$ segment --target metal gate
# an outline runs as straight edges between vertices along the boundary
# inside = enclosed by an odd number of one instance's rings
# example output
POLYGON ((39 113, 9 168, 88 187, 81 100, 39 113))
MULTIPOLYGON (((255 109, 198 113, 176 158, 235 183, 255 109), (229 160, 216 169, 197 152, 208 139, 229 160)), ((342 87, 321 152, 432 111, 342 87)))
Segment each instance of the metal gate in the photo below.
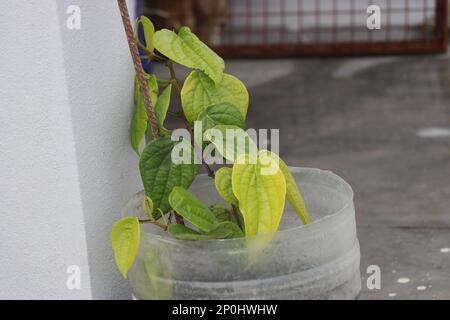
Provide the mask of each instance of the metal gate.
POLYGON ((215 51, 226 57, 265 57, 359 55, 384 54, 429 53, 446 52, 448 42, 448 0, 277 0, 230 0, 230 9, 220 31, 220 35, 213 46, 215 51), (365 24, 369 15, 366 9, 371 5, 378 5, 381 10, 381 30, 369 30, 365 24))

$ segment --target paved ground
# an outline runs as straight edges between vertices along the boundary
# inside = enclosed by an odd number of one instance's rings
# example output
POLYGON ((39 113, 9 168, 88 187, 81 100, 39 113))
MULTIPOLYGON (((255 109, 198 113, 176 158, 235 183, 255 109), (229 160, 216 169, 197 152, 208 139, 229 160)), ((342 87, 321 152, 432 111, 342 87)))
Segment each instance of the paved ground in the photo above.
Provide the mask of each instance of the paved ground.
POLYGON ((354 189, 358 228, 362 256, 361 269, 363 280, 362 299, 419 299, 450 298, 450 253, 442 248, 450 248, 450 56, 420 56, 369 58, 227 61, 227 71, 239 77, 250 87, 251 103, 247 124, 254 128, 280 128, 281 155, 290 165, 309 166, 332 170, 348 181, 354 189), (377 264, 381 269, 381 290, 368 290, 366 286, 366 267, 377 264), (409 283, 398 283, 399 278, 409 278, 409 283))

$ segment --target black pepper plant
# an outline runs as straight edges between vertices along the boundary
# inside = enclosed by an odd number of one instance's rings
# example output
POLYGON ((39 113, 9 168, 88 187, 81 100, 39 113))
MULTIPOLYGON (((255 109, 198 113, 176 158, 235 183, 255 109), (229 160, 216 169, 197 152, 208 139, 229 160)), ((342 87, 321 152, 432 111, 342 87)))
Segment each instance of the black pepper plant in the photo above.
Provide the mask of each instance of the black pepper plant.
POLYGON ((132 265, 139 247, 141 223, 151 223, 165 230, 179 240, 225 239, 254 236, 263 233, 277 232, 287 199, 305 225, 310 222, 303 199, 288 166, 275 154, 267 150, 259 150, 244 130, 249 100, 247 89, 239 79, 224 72, 225 67, 224 60, 204 44, 186 27, 181 27, 178 33, 164 29, 155 32, 152 22, 146 16, 136 20, 135 39, 145 54, 143 58, 162 62, 169 69, 170 79, 160 79, 154 73, 145 75, 156 119, 159 136, 155 137, 152 132, 142 96, 135 81, 135 109, 131 125, 131 146, 140 158, 139 167, 146 196, 143 200, 142 207, 148 218, 142 220, 134 216, 125 216, 113 226, 111 237, 116 263, 124 278, 132 265), (194 146, 201 149, 212 148, 214 154, 233 163, 232 167, 223 166, 215 172, 203 162, 209 176, 213 179, 217 191, 227 204, 206 204, 188 190, 198 174, 198 167, 194 146), (194 133, 194 139, 172 139, 172 131, 165 127, 166 116, 181 116, 189 132, 194 133), (174 70, 174 63, 193 69, 182 84, 178 83, 174 70), (181 97, 182 112, 170 112, 169 107, 173 90, 181 97), (145 43, 140 43, 136 31, 140 26, 143 30, 145 43), (189 160, 179 163, 172 158, 177 152, 189 160), (146 145, 142 151, 140 147, 145 139, 146 145), (236 141, 246 141, 236 145, 236 141))

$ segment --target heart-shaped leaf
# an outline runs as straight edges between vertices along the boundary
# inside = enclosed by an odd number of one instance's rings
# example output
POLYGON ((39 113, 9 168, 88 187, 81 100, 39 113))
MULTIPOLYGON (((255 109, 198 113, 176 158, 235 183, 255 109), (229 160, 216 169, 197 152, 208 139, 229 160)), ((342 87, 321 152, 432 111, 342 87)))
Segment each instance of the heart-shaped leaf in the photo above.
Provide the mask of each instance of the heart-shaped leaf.
POLYGON ((238 158, 233 166, 232 179, 233 192, 239 202, 239 207, 243 215, 245 226, 246 236, 252 236, 261 233, 273 233, 277 231, 282 215, 284 209, 286 194, 286 182, 283 174, 276 161, 263 150, 258 152, 257 156, 247 155, 243 155, 238 158))
POLYGON ((140 228, 138 219, 135 217, 127 216, 116 222, 112 229, 111 236, 112 248, 114 253, 116 264, 123 277, 126 278, 127 274, 133 263, 139 247, 140 237, 140 228))
POLYGON ((189 154, 190 162, 184 164, 182 163, 178 164, 172 161, 172 151, 177 144, 185 142, 177 142, 171 141, 170 137, 161 137, 152 141, 143 151, 140 161, 140 171, 144 187, 146 193, 153 201, 155 208, 160 208, 163 213, 169 212, 170 208, 168 199, 170 193, 175 186, 180 186, 184 188, 188 188, 197 174, 197 167, 194 163, 194 150, 189 144, 185 143, 185 147, 189 148, 190 156, 189 154))
MULTIPOLYGON (((136 153, 140 156, 140 148, 141 144, 146 132, 148 124, 148 117, 144 103, 143 99, 140 92, 138 83, 135 78, 135 109, 131 123, 130 134, 131 144, 136 153)), ((156 105, 158 100, 158 84, 155 75, 146 75, 150 97, 152 101, 153 105, 156 105)))
POLYGON ((203 139, 204 133, 208 130, 218 125, 233 125, 241 128, 245 128, 245 121, 242 116, 239 110, 233 105, 229 103, 225 102, 212 105, 206 108, 199 116, 197 120, 194 124, 195 143, 200 146, 204 146, 203 139))
POLYGON ((219 222, 215 216, 207 206, 199 199, 191 193, 184 188, 180 187, 174 187, 172 191, 169 196, 169 202, 172 208, 179 214, 184 218, 204 232, 209 232, 216 228, 219 222))
POLYGON ((222 80, 224 67, 224 61, 219 56, 200 40, 197 36, 192 33, 188 27, 181 27, 177 35, 175 32, 165 29, 157 31, 154 35, 154 45, 157 50, 175 62, 189 68, 202 70, 204 72, 210 77, 215 84, 219 84, 222 80))
POLYGON ((247 89, 241 81, 232 75, 224 74, 221 82, 216 84, 207 76, 203 73, 199 71, 192 71, 185 81, 181 93, 182 108, 187 120, 192 123, 197 119, 201 112, 211 105, 219 103, 227 102, 233 105, 241 112, 243 119, 245 119, 247 113, 249 101, 249 95, 247 89))
POLYGON ((198 121, 202 121, 203 128, 206 132, 206 130, 218 125, 232 125, 241 128, 245 128, 245 121, 242 115, 235 105, 227 102, 223 102, 209 106, 199 115, 198 121))
POLYGON ((236 126, 228 125, 218 125, 206 131, 204 135, 207 140, 213 143, 217 150, 223 157, 231 162, 233 162, 240 156, 244 154, 249 154, 256 157, 257 150, 257 146, 249 135, 242 129, 236 126))
POLYGON ((223 167, 216 171, 215 176, 215 185, 218 192, 224 200, 231 204, 237 205, 238 201, 233 193, 232 186, 232 169, 228 167, 223 167))

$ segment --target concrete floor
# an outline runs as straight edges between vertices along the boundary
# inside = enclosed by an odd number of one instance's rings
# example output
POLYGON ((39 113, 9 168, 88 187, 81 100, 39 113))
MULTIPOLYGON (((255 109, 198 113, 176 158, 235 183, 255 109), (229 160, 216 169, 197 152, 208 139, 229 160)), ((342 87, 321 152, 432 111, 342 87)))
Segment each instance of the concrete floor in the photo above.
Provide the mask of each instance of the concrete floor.
POLYGON ((354 190, 358 229, 362 255, 361 268, 363 283, 362 299, 450 299, 450 253, 442 248, 450 248, 450 55, 364 58, 278 60, 227 60, 227 72, 238 76, 249 87, 251 102, 247 122, 248 128, 280 128, 280 153, 289 165, 306 166, 332 170, 350 183, 354 190), (368 290, 366 284, 368 265, 378 265, 381 269, 381 290, 368 290), (398 278, 409 278, 409 283, 398 283, 398 278))

